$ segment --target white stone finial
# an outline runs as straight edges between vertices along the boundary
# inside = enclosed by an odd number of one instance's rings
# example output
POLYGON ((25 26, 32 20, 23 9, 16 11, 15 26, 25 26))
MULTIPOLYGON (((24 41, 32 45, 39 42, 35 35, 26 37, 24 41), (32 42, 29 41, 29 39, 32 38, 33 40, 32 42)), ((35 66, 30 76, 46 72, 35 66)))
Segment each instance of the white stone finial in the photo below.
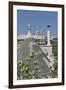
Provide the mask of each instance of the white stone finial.
POLYGON ((28 24, 28 30, 31 30, 31 24, 28 24))
POLYGON ((28 24, 28 32, 26 36, 26 38, 32 38, 31 29, 31 24, 28 24))

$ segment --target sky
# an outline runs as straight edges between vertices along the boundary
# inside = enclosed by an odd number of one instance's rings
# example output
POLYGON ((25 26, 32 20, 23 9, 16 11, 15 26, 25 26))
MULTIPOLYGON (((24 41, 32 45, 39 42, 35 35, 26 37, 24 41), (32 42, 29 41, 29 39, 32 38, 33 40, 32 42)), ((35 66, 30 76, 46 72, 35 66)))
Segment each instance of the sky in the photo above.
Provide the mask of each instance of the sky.
POLYGON ((28 26, 27 28, 28 24, 31 24, 31 32, 34 33, 37 31, 42 32, 43 32, 45 36, 46 36, 48 28, 47 25, 50 25, 49 31, 50 30, 52 36, 57 37, 58 32, 57 34, 58 24, 57 26, 58 22, 57 19, 58 21, 58 13, 57 12, 49 11, 42 11, 28 10, 19 10, 18 8, 17 13, 17 34, 27 34, 28 30, 28 26))

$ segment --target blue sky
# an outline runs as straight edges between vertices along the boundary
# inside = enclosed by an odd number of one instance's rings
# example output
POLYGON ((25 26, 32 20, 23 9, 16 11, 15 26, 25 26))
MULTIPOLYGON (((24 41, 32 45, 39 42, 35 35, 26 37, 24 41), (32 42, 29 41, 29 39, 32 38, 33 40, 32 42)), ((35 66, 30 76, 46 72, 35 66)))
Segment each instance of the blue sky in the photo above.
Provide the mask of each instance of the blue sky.
POLYGON ((17 33, 20 34, 26 34, 28 31, 27 25, 30 24, 31 24, 32 32, 33 33, 35 33, 37 31, 41 32, 42 31, 46 37, 47 29, 48 31, 47 25, 48 25, 52 26, 50 28, 51 34, 52 36, 56 36, 57 38, 57 33, 58 25, 57 27, 58 21, 57 22, 58 18, 58 13, 57 12, 45 11, 41 11, 27 10, 17 10, 17 33))

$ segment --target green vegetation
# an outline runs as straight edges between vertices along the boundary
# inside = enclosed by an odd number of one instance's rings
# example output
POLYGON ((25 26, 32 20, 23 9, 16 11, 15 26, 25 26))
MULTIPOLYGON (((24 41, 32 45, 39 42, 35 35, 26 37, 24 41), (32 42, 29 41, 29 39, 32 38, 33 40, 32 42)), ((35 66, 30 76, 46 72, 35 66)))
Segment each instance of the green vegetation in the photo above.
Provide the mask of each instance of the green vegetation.
POLYGON ((40 72, 37 62, 34 62, 32 66, 30 63, 30 62, 33 57, 34 56, 30 56, 30 58, 18 61, 17 66, 17 73, 18 79, 17 77, 18 80, 25 79, 37 79, 41 78, 40 72))
POLYGON ((20 60, 20 63, 18 60, 17 69, 18 73, 17 71, 18 79, 31 79, 32 77, 31 76, 31 72, 29 64, 30 63, 30 59, 26 59, 24 60, 20 60))

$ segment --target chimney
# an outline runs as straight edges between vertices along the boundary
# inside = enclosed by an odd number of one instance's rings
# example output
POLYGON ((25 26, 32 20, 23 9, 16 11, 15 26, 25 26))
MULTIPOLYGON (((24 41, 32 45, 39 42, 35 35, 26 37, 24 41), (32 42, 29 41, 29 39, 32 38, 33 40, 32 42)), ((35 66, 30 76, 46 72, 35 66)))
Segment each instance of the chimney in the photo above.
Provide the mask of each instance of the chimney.
POLYGON ((48 29, 47 34, 47 45, 51 45, 50 41, 51 39, 50 31, 48 29))

